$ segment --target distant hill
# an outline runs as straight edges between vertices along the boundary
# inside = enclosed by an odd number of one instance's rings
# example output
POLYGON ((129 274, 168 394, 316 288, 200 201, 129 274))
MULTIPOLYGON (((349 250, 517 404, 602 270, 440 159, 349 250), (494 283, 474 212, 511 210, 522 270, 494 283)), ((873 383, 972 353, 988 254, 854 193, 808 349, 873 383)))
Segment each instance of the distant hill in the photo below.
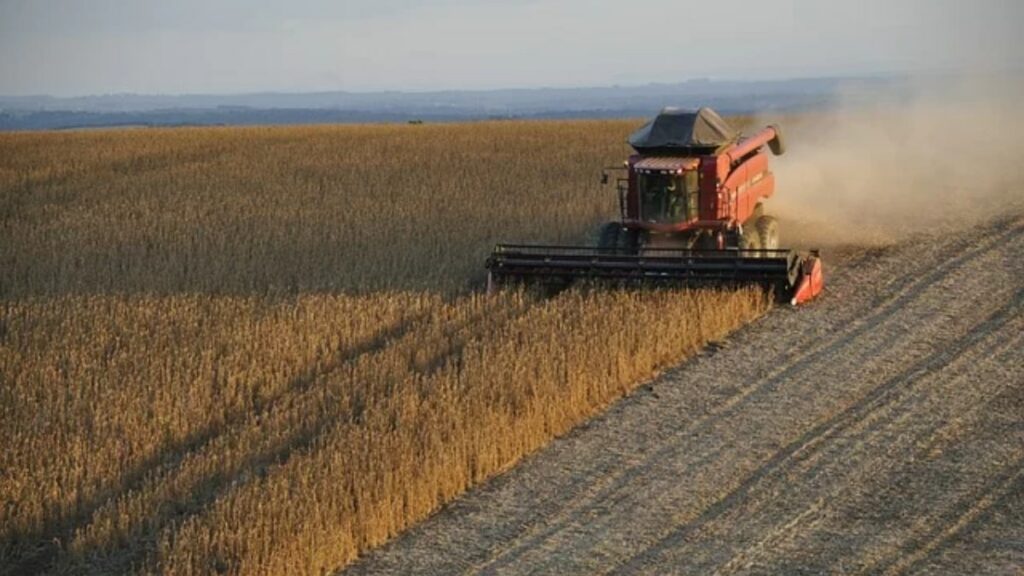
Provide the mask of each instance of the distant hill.
POLYGON ((0 97, 0 130, 34 130, 118 126, 242 125, 426 121, 431 122, 524 118, 596 118, 648 116, 665 106, 711 106, 723 113, 779 112, 821 109, 835 104, 841 98, 867 98, 880 93, 897 95, 906 90, 909 80, 899 76, 828 78, 766 81, 728 81, 694 80, 673 84, 579 88, 509 89, 484 91, 263 93, 228 95, 150 95, 120 94, 64 98, 46 96, 0 97))

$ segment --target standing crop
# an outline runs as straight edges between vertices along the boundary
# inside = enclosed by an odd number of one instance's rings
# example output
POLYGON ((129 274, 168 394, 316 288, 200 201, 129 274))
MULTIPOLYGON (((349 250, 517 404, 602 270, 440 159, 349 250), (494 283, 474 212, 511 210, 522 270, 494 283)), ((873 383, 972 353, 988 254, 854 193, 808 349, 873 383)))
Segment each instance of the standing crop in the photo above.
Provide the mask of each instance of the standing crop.
POLYGON ((0 565, 0 573, 55 571, 197 573, 317 573, 337 569, 595 413, 645 379, 763 312, 768 303, 760 292, 568 291, 550 299, 514 290, 488 297, 478 294, 484 257, 496 240, 582 241, 615 210, 614 197, 596 185, 595 168, 620 160, 630 122, 526 122, 452 125, 149 130, 0 135, 0 565))

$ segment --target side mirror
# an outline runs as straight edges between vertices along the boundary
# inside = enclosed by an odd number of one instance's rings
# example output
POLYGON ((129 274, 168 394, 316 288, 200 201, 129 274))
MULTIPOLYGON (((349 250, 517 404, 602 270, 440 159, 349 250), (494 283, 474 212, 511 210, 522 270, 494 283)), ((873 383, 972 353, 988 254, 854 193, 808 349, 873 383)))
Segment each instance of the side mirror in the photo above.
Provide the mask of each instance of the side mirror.
POLYGON ((607 172, 603 172, 601 176, 601 182, 602 186, 607 184, 609 180, 607 172))

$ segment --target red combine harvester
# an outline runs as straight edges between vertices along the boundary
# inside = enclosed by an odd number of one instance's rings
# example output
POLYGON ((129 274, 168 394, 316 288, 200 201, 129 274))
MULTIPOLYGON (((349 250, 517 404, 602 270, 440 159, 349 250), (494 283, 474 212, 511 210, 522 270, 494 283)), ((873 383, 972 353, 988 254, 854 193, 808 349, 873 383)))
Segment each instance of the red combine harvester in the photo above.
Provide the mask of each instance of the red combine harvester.
MULTIPOLYGON (((778 247, 778 222, 763 213, 763 201, 774 194, 775 182, 766 148, 776 155, 784 153, 781 131, 772 125, 745 139, 709 107, 690 111, 668 108, 629 137, 629 142, 636 151, 620 168, 626 173, 617 179, 621 219, 602 227, 597 247, 499 244, 487 261, 489 289, 510 280, 538 281, 558 287, 579 279, 608 280, 625 283, 693 285, 757 283, 773 291, 779 299, 796 305, 816 297, 824 286, 818 252, 803 254, 778 247)), ((609 180, 607 171, 601 176, 604 184, 609 180)))

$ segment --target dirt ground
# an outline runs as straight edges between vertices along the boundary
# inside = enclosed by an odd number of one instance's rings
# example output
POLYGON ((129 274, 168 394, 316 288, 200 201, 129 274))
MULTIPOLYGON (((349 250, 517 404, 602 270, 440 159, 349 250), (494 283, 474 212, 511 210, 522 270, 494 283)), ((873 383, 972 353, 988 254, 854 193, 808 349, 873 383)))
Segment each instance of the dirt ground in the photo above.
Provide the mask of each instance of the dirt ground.
POLYGON ((826 251, 828 290, 820 300, 800 309, 780 308, 613 406, 607 411, 350 567, 348 574, 542 573, 761 574, 877 573, 1024 574, 1024 216, 995 221, 960 234, 915 237, 894 246, 826 251))

